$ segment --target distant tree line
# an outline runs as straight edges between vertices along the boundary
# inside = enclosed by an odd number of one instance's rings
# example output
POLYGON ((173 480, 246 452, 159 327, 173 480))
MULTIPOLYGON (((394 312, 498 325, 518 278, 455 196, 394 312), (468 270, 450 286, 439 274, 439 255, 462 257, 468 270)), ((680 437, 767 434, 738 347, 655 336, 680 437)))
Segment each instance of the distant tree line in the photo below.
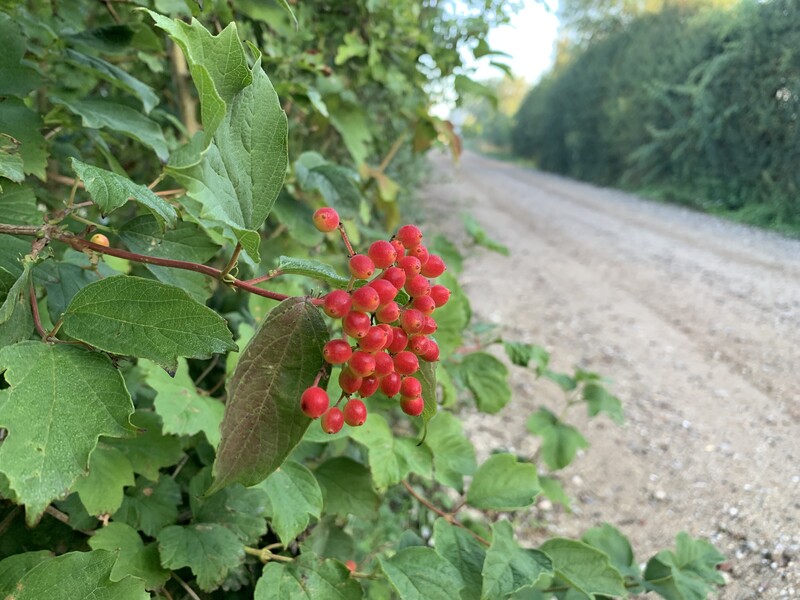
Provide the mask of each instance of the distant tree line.
POLYGON ((556 68, 529 92, 518 111, 512 133, 514 153, 534 160, 540 168, 604 185, 621 186, 706 209, 729 212, 746 221, 792 229, 800 228, 800 10, 797 0, 743 1, 733 8, 703 11, 691 6, 665 6, 660 12, 640 15, 608 31, 588 36, 584 30, 569 59, 559 61, 556 68))

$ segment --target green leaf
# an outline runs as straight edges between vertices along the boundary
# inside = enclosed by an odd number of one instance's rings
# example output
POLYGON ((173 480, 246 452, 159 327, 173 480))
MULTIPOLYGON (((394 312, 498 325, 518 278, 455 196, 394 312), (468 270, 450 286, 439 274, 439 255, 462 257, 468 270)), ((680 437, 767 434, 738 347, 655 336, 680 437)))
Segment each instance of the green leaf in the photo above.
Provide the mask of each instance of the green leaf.
POLYGON ((611 563, 623 576, 638 579, 641 574, 629 541, 619 530, 604 522, 601 526, 587 530, 581 538, 583 542, 604 552, 609 558, 611 563))
POLYGON ((358 185, 358 176, 354 171, 327 161, 322 156, 315 152, 306 152, 300 155, 294 165, 296 177, 301 188, 305 191, 315 191, 319 193, 327 204, 335 208, 342 218, 352 219, 358 216, 362 198, 358 185))
POLYGON ((149 113, 159 102, 158 96, 151 87, 131 75, 127 72, 114 65, 96 57, 78 52, 68 47, 64 52, 67 62, 87 70, 91 73, 119 88, 131 93, 137 97, 142 104, 145 113, 149 113))
POLYGON ((482 600, 493 600, 497 598, 504 598, 517 591, 535 585, 542 576, 553 576, 553 564, 546 554, 537 550, 520 548, 514 539, 511 525, 506 519, 492 524, 493 537, 491 545, 487 552, 482 571, 483 583, 480 596, 482 600))
MULTIPOLYGON (((24 169, 24 165, 21 155, 9 153, 0 147, 0 177, 6 178, 13 182, 19 183, 24 181, 25 177, 24 169)), ((4 190, 0 185, 0 193, 4 190)), ((2 136, 0 136, 0 142, 2 142, 2 136)))
POLYGON ((113 522, 95 531, 94 535, 88 539, 88 544, 94 550, 107 550, 118 554, 110 575, 111 581, 120 581, 129 575, 144 580, 146 589, 155 590, 161 587, 170 578, 170 573, 160 565, 157 544, 153 543, 145 545, 136 530, 123 523, 113 522))
POLYGON ((155 409, 162 418, 164 433, 179 435, 193 435, 202 431, 211 445, 216 449, 220 440, 220 426, 224 412, 224 404, 216 398, 201 395, 197 391, 189 374, 188 365, 184 359, 179 359, 178 368, 173 377, 149 361, 139 361, 139 365, 145 375, 147 384, 157 392, 154 404, 155 409))
POLYGON ((68 335, 110 353, 151 359, 173 373, 177 367, 177 357, 209 358, 211 354, 225 352, 236 348, 226 322, 211 309, 196 302, 183 290, 156 281, 128 276, 116 276, 95 282, 83 288, 75 295, 63 316, 63 331, 68 335))
POLYGON ((122 505, 113 516, 114 521, 121 521, 141 531, 150 536, 155 536, 165 526, 173 523, 177 520, 178 514, 177 508, 181 501, 181 493, 179 485, 168 475, 161 475, 156 483, 143 477, 139 477, 134 488, 126 490, 122 505))
POLYGON ((352 429, 350 435, 357 442, 363 445, 367 451, 370 468, 376 488, 380 491, 399 482, 401 478, 399 461, 394 449, 394 435, 385 418, 380 414, 372 411, 363 426, 352 429))
POLYGON ((24 173, 34 175, 43 181, 46 177, 46 168, 48 153, 46 149, 47 144, 40 131, 43 126, 41 116, 27 107, 20 98, 9 97, 0 102, 0 131, 15 138, 19 143, 18 152, 24 162, 24 173))
POLYGON ((394 443, 394 447, 400 470, 400 475, 401 479, 405 479, 410 473, 429 479, 431 478, 433 469, 432 456, 430 449, 424 445, 420 445, 415 439, 403 437, 395 437, 394 443))
POLYGON ((476 467, 475 449, 464 433, 461 421, 449 412, 440 411, 436 417, 429 422, 425 444, 431 449, 433 456, 435 479, 446 486, 452 487, 460 491, 463 487, 463 476, 474 474, 476 467))
POLYGON ((453 565, 430 548, 422 547, 407 547, 388 559, 383 557, 379 558, 380 567, 399 596, 401 600, 452 600, 457 593, 464 587, 464 583, 459 572, 453 565))
MULTIPOLYGON (((128 248, 133 252, 141 254, 203 264, 207 263, 218 251, 220 247, 211 240, 202 228, 188 221, 178 221, 174 229, 163 231, 156 220, 147 214, 126 222, 119 231, 119 235, 128 248)), ((147 264, 146 266, 160 281, 183 289, 199 302, 204 302, 211 294, 211 280, 201 273, 147 264)))
POLYGON ((34 69, 20 63, 26 53, 27 41, 20 31, 19 27, 12 17, 0 12, 0 56, 4 57, 0 66, 0 96, 15 96, 24 97, 40 84, 40 77, 34 69))
POLYGON ((700 539, 693 539, 684 531, 676 535, 676 548, 675 552, 665 550, 658 553, 648 561, 644 574, 644 584, 647 589, 656 592, 668 600, 704 600, 709 593, 713 593, 715 586, 724 584, 724 578, 716 569, 717 565, 724 561, 725 557, 710 542, 700 539))
POLYGON ((303 539, 300 543, 301 553, 313 553, 325 558, 333 558, 344 562, 351 559, 355 556, 355 543, 352 536, 347 533, 337 522, 336 514, 329 514, 319 521, 303 539))
POLYGON ((9 235, 0 235, 0 267, 17 278, 23 271, 22 258, 30 252, 31 246, 30 241, 9 235))
POLYGON ((474 395, 479 410, 489 414, 494 414, 500 411, 511 399, 511 391, 508 381, 508 371, 505 365, 492 355, 484 352, 474 352, 466 355, 459 366, 459 370, 466 385, 474 395))
POLYGON ((360 109, 352 105, 343 104, 342 106, 329 105, 330 121, 342 137, 344 144, 357 166, 364 163, 370 151, 369 146, 372 140, 372 135, 365 115, 360 109))
POLYGON ((308 205, 289 194, 284 187, 272 208, 271 217, 285 225, 293 240, 308 248, 316 248, 323 240, 325 235, 314 227, 312 218, 314 212, 308 205))
POLYGON ((159 550, 162 566, 174 570, 188 566, 196 577, 197 584, 202 590, 210 592, 222 584, 230 570, 242 563, 244 559, 243 545, 233 532, 221 525, 210 523, 201 523, 188 526, 173 525, 162 529, 157 536, 159 550))
POLYGON ((531 360, 535 363, 537 370, 542 371, 546 370, 549 362, 549 353, 542 347, 531 344, 517 342, 503 341, 503 345, 507 355, 514 365, 528 367, 531 360))
POLYGON ((64 106, 74 113, 82 118, 82 125, 87 128, 98 129, 104 128, 121 133, 126 136, 140 142, 153 150, 161 161, 166 161, 169 154, 167 144, 161 129, 157 123, 131 107, 104 99, 68 100, 51 95, 53 101, 64 106))
POLYGON ((570 499, 560 482, 556 478, 545 476, 539 476, 539 483, 542 489, 542 493, 551 501, 562 505, 569 511, 571 511, 570 499))
POLYGON ((364 465, 346 457, 335 457, 326 461, 315 470, 314 474, 322 489, 324 509, 324 514, 337 514, 344 517, 350 514, 366 520, 371 520, 376 517, 380 499, 373 488, 370 472, 364 465))
POLYGON ((129 420, 138 430, 138 435, 121 440, 103 439, 104 443, 121 451, 129 460, 134 471, 153 481, 159 478, 159 469, 173 465, 180 460, 183 454, 179 439, 174 436, 162 434, 162 420, 158 414, 143 410, 137 410, 129 420))
POLYGON ((299 400, 303 390, 311 384, 324 363, 321 350, 328 339, 328 329, 318 310, 306 298, 289 298, 276 307, 263 322, 241 355, 234 374, 228 385, 229 396, 222 425, 222 438, 214 465, 214 491, 234 481, 249 485, 259 483, 277 469, 302 438, 311 421, 301 410, 299 400))
POLYGON ((504 245, 490 238, 483 228, 480 226, 473 216, 467 213, 463 213, 462 218, 466 231, 474 243, 505 256, 509 256, 509 249, 504 245))
MULTIPOLYGON (((30 337, 33 327, 33 323, 31 315, 30 295, 30 263, 26 261, 22 272, 7 291, 0 307, 0 345, 7 346, 26 340, 30 337)), ((4 269, 4 288, 14 276, 4 269)))
POLYGON ((566 374, 552 371, 549 369, 544 369, 539 371, 539 375, 556 383, 563 391, 568 392, 576 389, 577 383, 574 378, 566 374))
POLYGON ((609 393, 603 386, 594 382, 586 384, 583 389, 583 398, 587 403, 589 416, 593 417, 602 412, 607 414, 616 423, 621 425, 624 421, 624 417, 621 403, 618 398, 609 393))
POLYGON ((334 63, 338 66, 340 66, 352 58, 362 57, 366 56, 369 49, 368 45, 365 43, 357 31, 344 33, 343 43, 338 48, 334 63))
POLYGON ((323 281, 334 287, 343 289, 346 288, 349 282, 349 278, 341 275, 330 265, 314 259, 307 259, 279 256, 277 270, 285 274, 294 274, 301 275, 323 281))
POLYGON ((83 181, 87 191, 98 206, 103 214, 108 214, 127 203, 128 199, 132 198, 148 209, 159 221, 163 226, 164 222, 171 227, 175 226, 177 219, 177 214, 174 208, 167 202, 158 196, 144 185, 136 184, 128 178, 106 170, 80 162, 72 157, 72 166, 79 178, 83 181))
POLYGON ((72 552, 41 562, 26 573, 18 582, 12 596, 15 600, 148 600, 151 596, 144 590, 144 582, 140 579, 129 576, 116 582, 111 579, 112 570, 117 557, 115 553, 104 550, 94 550, 90 552, 72 552))
POLYGON ((112 515, 122 504, 124 487, 134 485, 134 474, 129 460, 119 451, 111 447, 98 446, 91 454, 89 460, 89 471, 86 477, 78 479, 71 489, 79 494, 82 503, 89 514, 96 516, 107 513, 112 515))
POLYGON ((461 273, 463 269, 463 256, 455 244, 441 234, 435 234, 433 238, 432 242, 428 244, 429 251, 439 255, 444 261, 447 266, 448 271, 457 275, 461 273))
POLYGON ((462 600, 479 600, 483 580, 482 573, 486 552, 483 546, 466 530, 448 523, 444 518, 438 518, 434 525, 435 551, 458 570, 465 585, 461 590, 460 596, 462 600))
POLYGON ((16 585, 26 573, 41 563, 52 557, 52 553, 46 550, 26 552, 9 556, 0 561, 0 597, 6 599, 14 597, 12 595, 16 588, 16 585))
POLYGON ((462 334, 469 323, 471 318, 471 309, 466 295, 461 288, 456 279, 452 274, 446 272, 436 281, 450 289, 452 293, 447 304, 437 309, 434 317, 437 323, 438 327, 434 337, 440 347, 440 357, 443 361, 462 345, 462 334))
POLYGON ((551 538, 540 547, 552 560, 556 576, 564 581, 570 586, 592 598, 595 594, 616 597, 623 597, 627 595, 623 578, 619 571, 610 564, 608 555, 581 542, 562 538, 551 538))
POLYGON ((133 430, 128 420, 134 409, 122 377, 106 356, 77 347, 63 344, 52 345, 30 341, 0 348, 0 372, 5 371, 5 379, 10 387, 0 391, 0 426, 8 429, 8 437, 0 447, 0 465, 19 501, 26 505, 26 518, 29 524, 35 524, 49 503, 69 490, 76 479, 86 471, 90 455, 101 435, 121 437, 130 435, 133 430))
POLYGON ((47 305, 52 317, 57 318, 64 312, 74 296, 84 287, 99 280, 99 274, 74 264, 63 262, 54 263, 45 263, 37 268, 36 275, 44 279, 38 283, 43 283, 47 292, 47 305), (45 270, 45 266, 51 267, 45 270))
POLYGON ((536 497, 541 491, 538 480, 536 466, 529 463, 518 463, 516 457, 511 454, 495 454, 485 461, 478 469, 473 478, 466 496, 467 503, 476 508, 507 511, 523 508, 531 505, 536 497))
POLYGON ((3 185, 0 195, 0 210, 2 210, 2 215, 3 223, 9 224, 32 225, 37 225, 43 222, 44 214, 37 209, 37 200, 32 187, 27 185, 5 184, 3 185))
POLYGON ((579 449, 588 447, 588 443, 582 435, 575 428, 560 421, 556 415, 542 407, 528 419, 526 426, 530 432, 542 437, 541 451, 543 459, 551 470, 561 469, 571 463, 579 449))
POLYGON ((331 560, 321 560, 312 554, 304 553, 292 562, 288 564, 272 562, 265 567, 254 591, 254 600, 360 600, 363 596, 363 590, 357 581, 351 577, 348 569, 339 562, 331 560))
POLYGON ((422 397, 424 401, 424 406, 422 414, 423 425, 425 425, 436 415, 438 410, 437 395, 437 370, 438 362, 434 363, 421 360, 418 372, 416 374, 416 378, 419 379, 422 385, 422 397))
POLYGON ((265 490, 269 498, 271 506, 271 520, 273 529, 285 546, 307 527, 311 517, 320 518, 323 505, 322 491, 314 475, 304 466, 299 463, 287 460, 260 485, 261 489, 265 490))

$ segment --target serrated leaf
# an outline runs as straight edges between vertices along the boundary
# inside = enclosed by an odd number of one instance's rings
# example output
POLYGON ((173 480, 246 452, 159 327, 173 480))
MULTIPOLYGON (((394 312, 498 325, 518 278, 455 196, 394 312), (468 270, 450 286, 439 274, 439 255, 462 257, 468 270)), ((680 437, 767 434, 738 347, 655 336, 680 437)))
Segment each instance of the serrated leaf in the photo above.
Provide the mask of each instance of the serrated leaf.
POLYGON ((316 152, 305 152, 299 156, 294 166, 297 179, 300 186, 304 191, 316 191, 321 195, 326 204, 336 209, 341 217, 351 219, 358 216, 362 198, 361 193, 357 185, 358 175, 351 170, 327 161, 316 152))
POLYGON ((271 521, 273 529, 285 546, 307 527, 311 517, 320 518, 323 505, 322 491, 314 475, 304 466, 296 462, 287 460, 260 485, 261 489, 265 490, 269 497, 271 508, 271 521))
POLYGON ((156 483, 141 476, 137 479, 136 486, 127 490, 120 508, 113 516, 113 520, 123 522, 141 531, 150 536, 155 536, 165 526, 173 523, 177 520, 178 512, 177 508, 181 501, 181 494, 179 485, 170 477, 166 475, 161 475, 156 483))
POLYGON ((259 483, 279 467, 302 438, 311 421, 301 410, 299 399, 304 389, 312 384, 315 376, 323 366, 322 349, 329 336, 327 327, 317 308, 304 298, 289 298, 276 307, 263 322, 241 355, 234 374, 228 386, 229 396, 222 425, 222 437, 214 467, 214 490, 235 481, 248 485, 259 483))
MULTIPOLYGON (((30 291, 30 263, 25 262, 23 271, 7 291, 0 307, 0 345, 5 346, 11 345, 29 338, 33 328, 29 295, 30 291)), ((4 269, 4 288, 14 276, 4 269)))
POLYGON ((15 138, 19 142, 18 153, 23 159, 25 173, 34 175, 42 180, 46 179, 46 167, 48 154, 46 148, 46 142, 40 130, 44 127, 40 114, 29 109, 21 99, 13 97, 7 97, 0 105, 0 131, 15 138))
POLYGON ((0 96, 13 96, 24 97, 39 85, 40 78, 35 70, 19 63, 24 56, 27 49, 27 40, 22 34, 18 25, 10 15, 0 13, 0 56, 3 56, 3 61, 0 65, 0 96))
POLYGON ((473 394, 479 410, 489 414, 495 414, 505 407, 511 398, 511 391, 508 381, 508 371, 505 365, 492 355, 484 352, 475 352, 466 355, 459 366, 459 371, 466 385, 473 394))
POLYGON ((145 375, 148 385, 156 391, 154 406, 163 421, 163 431, 168 434, 185 435, 193 435, 202 431, 211 445, 216 449, 220 440, 220 426, 224 412, 224 404, 216 398, 201 395, 197 391, 189 374, 188 365, 184 359, 179 359, 174 378, 150 361, 139 361, 139 365, 145 375))
POLYGON ((133 406, 122 377, 106 356, 77 347, 63 344, 50 345, 39 342, 22 342, 0 349, 0 372, 5 371, 5 379, 10 387, 0 392, 0 425, 8 430, 8 436, 0 447, 0 464, 20 502, 26 505, 26 518, 29 524, 35 524, 49 503, 69 490, 76 479, 87 470, 90 455, 101 435, 120 437, 132 435, 132 428, 129 421, 133 406))
POLYGON ((556 576, 563 580, 570 586, 592 598, 595 594, 616 597, 625 597, 627 593, 622 576, 619 571, 610 564, 609 558, 606 554, 579 541, 562 538, 552 538, 544 543, 539 549, 548 555, 552 560, 556 576))
POLYGON ((542 440, 541 447, 542 458, 551 470, 561 469, 571 463, 579 449, 588 447, 588 443, 582 435, 575 428, 560 421, 556 415, 542 407, 528 419, 526 426, 531 433, 541 436, 542 440))
POLYGON ((22 258, 30 252, 31 246, 29 241, 9 235, 0 235, 0 266, 5 270, 17 278, 23 271, 22 258))
POLYGON ((118 554, 110 575, 111 581, 119 581, 129 575, 144 580, 146 589, 155 590, 161 587, 170 578, 170 573, 160 565, 157 544, 153 543, 145 545, 136 530, 128 525, 118 522, 113 522, 95 531, 94 535, 88 539, 88 544, 94 550, 107 550, 118 554))
POLYGON ((621 403, 618 398, 609 393, 603 386, 595 382, 590 382, 585 385, 583 389, 583 397, 587 404, 589 417, 597 416, 601 412, 606 414, 616 423, 621 425, 624 421, 624 417, 621 403))
MULTIPOLYGON (((7 179, 15 183, 19 183, 23 182, 25 178, 23 158, 18 154, 11 154, 0 146, 0 177, 7 179)), ((3 185, 0 185, 0 192, 4 192, 3 185)), ((0 143, 3 141, 0 133, 0 143)), ((0 182, 5 185, 9 185, 4 182, 0 182)))
POLYGON ((51 558, 53 554, 46 550, 26 552, 9 556, 0 561, 0 597, 8 599, 15 590, 16 585, 22 578, 25 574, 39 564, 51 558))
POLYGON ((394 450, 399 463, 401 479, 405 479, 410 473, 429 479, 432 477, 433 464, 431 451, 427 446, 419 444, 415 439, 403 437, 395 437, 394 444, 394 450))
POLYGON ((716 585, 724 585, 724 579, 715 567, 726 558, 709 542, 701 539, 693 539, 684 531, 676 536, 676 552, 665 550, 658 553, 648 561, 644 574, 644 584, 646 589, 654 591, 668 600, 704 600, 709 592, 713 592, 716 585))
POLYGON ((104 443, 121 451, 129 460, 134 471, 153 481, 157 480, 159 476, 159 469, 175 464, 183 455, 179 438, 174 436, 162 434, 162 420, 158 414, 138 409, 129 420, 139 430, 136 436, 120 440, 104 439, 104 443))
POLYGON ((64 106, 74 113, 82 118, 82 125, 87 128, 98 129, 107 129, 121 133, 126 136, 140 142, 153 150, 161 161, 166 161, 169 154, 167 144, 160 126, 154 121, 138 111, 126 105, 117 103, 104 99, 68 100, 51 95, 53 101, 64 106))
POLYGON ((255 544, 267 531, 266 514, 269 498, 266 492, 259 488, 246 488, 239 484, 232 484, 211 495, 204 494, 211 484, 211 468, 204 468, 190 481, 190 505, 195 523, 217 523, 231 530, 243 544, 255 544))
POLYGON ((435 551, 458 570, 465 585, 462 589, 460 594, 461 600, 479 600, 483 580, 482 571, 487 550, 467 531, 451 524, 439 517, 434 524, 435 551))
POLYGON ((71 552, 42 562, 30 570, 19 580, 13 593, 13 600, 148 600, 151 596, 144 590, 144 582, 140 579, 129 576, 114 582, 110 577, 117 554, 104 550, 94 550, 90 552, 71 552))
POLYGON ((36 268, 37 282, 43 284, 47 292, 47 305, 52 317, 57 319, 66 309, 72 299, 82 288, 100 279, 98 273, 67 262, 56 262, 51 264, 46 263, 36 268), (44 265, 50 266, 45 272, 44 265))
MULTIPOLYGON (((145 214, 124 224, 119 231, 120 238, 132 252, 152 256, 205 264, 216 254, 220 247, 211 240, 202 228, 188 221, 178 221, 174 229, 163 231, 154 217, 145 214)), ((204 302, 211 294, 211 280, 201 273, 147 264, 146 266, 160 281, 183 289, 199 302, 204 302)))
POLYGON ((2 211, 2 217, 3 223, 12 224, 41 224, 45 215, 37 209, 37 201, 32 187, 25 185, 19 185, 4 183, 2 187, 2 192, 0 195, 0 211, 2 211))
POLYGON ((221 353, 237 348, 225 321, 211 309, 198 303, 182 290, 156 281, 123 275, 104 279, 86 286, 75 295, 63 316, 63 331, 68 335, 110 353, 151 359, 172 373, 177 369, 177 357, 208 358, 214 353, 221 353))
POLYGON ((474 475, 466 496, 467 503, 475 508, 506 511, 520 509, 531 505, 536 497, 541 491, 538 480, 536 466, 529 463, 518 463, 516 457, 511 454, 495 454, 486 460, 478 469, 474 475))
POLYGON ((112 515, 122 504, 124 487, 134 485, 134 474, 129 460, 119 451, 110 447, 98 446, 91 454, 89 460, 89 471, 86 476, 77 480, 71 489, 78 493, 82 503, 89 514, 96 516, 107 513, 112 515))
POLYGON ((212 591, 222 584, 230 570, 242 563, 244 559, 243 545, 234 533, 221 525, 210 523, 202 523, 188 526, 173 525, 162 529, 157 536, 162 565, 174 570, 188 566, 195 575, 198 586, 205 591, 212 591))
POLYGON ((542 371, 546 369, 549 362, 549 354, 544 348, 532 344, 509 341, 503 341, 503 345, 507 355, 513 364, 524 367, 528 367, 530 362, 533 361, 538 369, 542 371))
POLYGON ((83 181, 87 191, 98 206, 103 214, 108 214, 127 203, 128 199, 133 199, 149 210, 162 225, 166 223, 170 227, 174 227, 177 221, 177 214, 173 206, 158 196, 144 185, 134 183, 128 178, 113 172, 94 166, 83 163, 72 157, 72 166, 79 178, 83 181))
POLYGON ((337 514, 343 516, 350 514, 368 520, 376 517, 380 500, 373 487, 369 470, 364 465, 346 457, 336 457, 326 461, 315 470, 314 474, 322 489, 324 502, 324 513, 329 514, 337 514))
POLYGON ((629 541, 620 531, 607 523, 600 526, 587 530, 581 538, 583 542, 604 552, 609 558, 611 563, 623 576, 638 579, 641 574, 629 541))
POLYGON ((423 425, 425 425, 436 415, 438 410, 437 395, 437 370, 438 362, 428 362, 421 359, 416 378, 422 383, 422 397, 424 401, 424 406, 422 416, 423 425))
POLYGON ((448 412, 440 411, 436 417, 429 422, 425 444, 432 450, 434 469, 434 478, 441 483, 460 491, 463 487, 463 476, 472 475, 477 467, 474 448, 469 440, 465 435, 460 420, 448 412))
POLYGON ((320 559, 312 554, 304 553, 291 563, 287 564, 272 562, 265 567, 254 591, 254 600, 360 600, 363 596, 363 590, 357 581, 351 577, 348 569, 338 561, 320 559))
POLYGON ((493 600, 497 598, 504 598, 517 591, 535 585, 541 577, 554 575, 553 565, 549 557, 541 551, 521 548, 514 539, 512 526, 506 519, 492 524, 492 543, 486 554, 482 572, 483 582, 480 596, 482 600, 493 600))
POLYGON ((420 547, 409 547, 400 551, 389 559, 383 557, 379 558, 380 567, 399 596, 401 600, 451 600, 464 587, 464 583, 458 570, 451 564, 430 548, 420 547))
POLYGON ((299 545, 302 553, 310 552, 324 558, 332 558, 344 562, 353 558, 355 554, 355 543, 352 536, 347 533, 337 522, 335 514, 328 514, 319 521, 303 539, 299 545))
POLYGON ((349 278, 342 276, 330 265, 314 259, 306 259, 280 256, 278 260, 277 270, 285 274, 297 274, 323 281, 335 287, 344 289, 349 284, 349 278))
POLYGON ((385 418, 381 415, 373 412, 368 417, 363 426, 351 429, 350 436, 367 450, 370 469, 376 488, 382 490, 399 482, 401 478, 400 473, 400 465, 394 449, 394 435, 385 418))

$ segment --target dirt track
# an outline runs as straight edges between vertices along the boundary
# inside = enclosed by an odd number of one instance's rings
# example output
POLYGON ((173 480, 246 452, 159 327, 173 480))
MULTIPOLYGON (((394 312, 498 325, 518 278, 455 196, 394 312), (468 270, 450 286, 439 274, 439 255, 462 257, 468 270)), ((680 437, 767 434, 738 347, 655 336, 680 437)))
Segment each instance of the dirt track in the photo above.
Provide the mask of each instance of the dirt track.
MULTIPOLYGON (((574 515, 547 505, 523 516, 531 540, 554 534, 579 535, 584 529, 604 521, 617 525, 631 540, 640 563, 660 548, 671 547, 677 530, 710 538, 725 555, 728 584, 717 597, 731 599, 800 597, 800 243, 700 214, 467 154, 457 170, 445 156, 434 158, 433 182, 422 191, 427 219, 457 240, 466 240, 458 213, 469 210, 492 237, 509 246, 510 258, 479 249, 466 264, 463 280, 477 319, 500 324, 506 338, 542 344, 552 351, 554 367, 566 370, 575 365, 600 372, 613 381, 612 390, 623 402, 627 421, 621 429, 603 417, 588 423, 577 410, 569 416, 588 438, 591 447, 560 476, 574 502, 574 515)), ((480 450, 502 447, 530 456, 537 446, 523 424, 538 404, 556 406, 560 393, 551 383, 534 380, 524 369, 513 370, 514 401, 499 416, 467 416, 468 428, 480 450)))

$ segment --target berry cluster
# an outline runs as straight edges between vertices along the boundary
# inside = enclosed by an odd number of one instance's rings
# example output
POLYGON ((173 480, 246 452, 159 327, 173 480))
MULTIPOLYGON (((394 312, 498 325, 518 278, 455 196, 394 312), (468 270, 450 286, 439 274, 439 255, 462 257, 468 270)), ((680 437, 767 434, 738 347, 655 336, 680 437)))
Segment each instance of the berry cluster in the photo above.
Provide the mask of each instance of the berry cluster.
MULTIPOLYGON (((328 342, 323 349, 323 356, 328 364, 341 367, 338 379, 343 394, 333 407, 325 390, 315 384, 304 391, 301 397, 301 408, 306 415, 315 419, 320 417, 323 430, 329 433, 337 433, 345 423, 351 426, 361 426, 367 418, 367 410, 363 400, 380 389, 389 398, 400 395, 400 405, 405 414, 419 416, 424 408, 421 382, 413 375, 419 370, 420 360, 432 362, 439 359, 439 347, 430 336, 438 327, 432 313, 448 301, 451 292, 446 286, 431 283, 430 279, 440 276, 446 270, 442 258, 430 253, 422 243, 422 233, 415 225, 404 225, 390 241, 380 240, 371 244, 366 254, 354 254, 349 258, 350 284, 347 290, 334 290, 323 298, 323 311, 330 317, 341 321, 343 336, 328 342), (342 411, 337 406, 344 398, 346 402, 342 411), (356 282, 367 282, 356 288, 356 282)), ((339 216, 333 208, 321 208, 314 215, 314 223, 320 231, 329 232, 339 227, 339 216)))

